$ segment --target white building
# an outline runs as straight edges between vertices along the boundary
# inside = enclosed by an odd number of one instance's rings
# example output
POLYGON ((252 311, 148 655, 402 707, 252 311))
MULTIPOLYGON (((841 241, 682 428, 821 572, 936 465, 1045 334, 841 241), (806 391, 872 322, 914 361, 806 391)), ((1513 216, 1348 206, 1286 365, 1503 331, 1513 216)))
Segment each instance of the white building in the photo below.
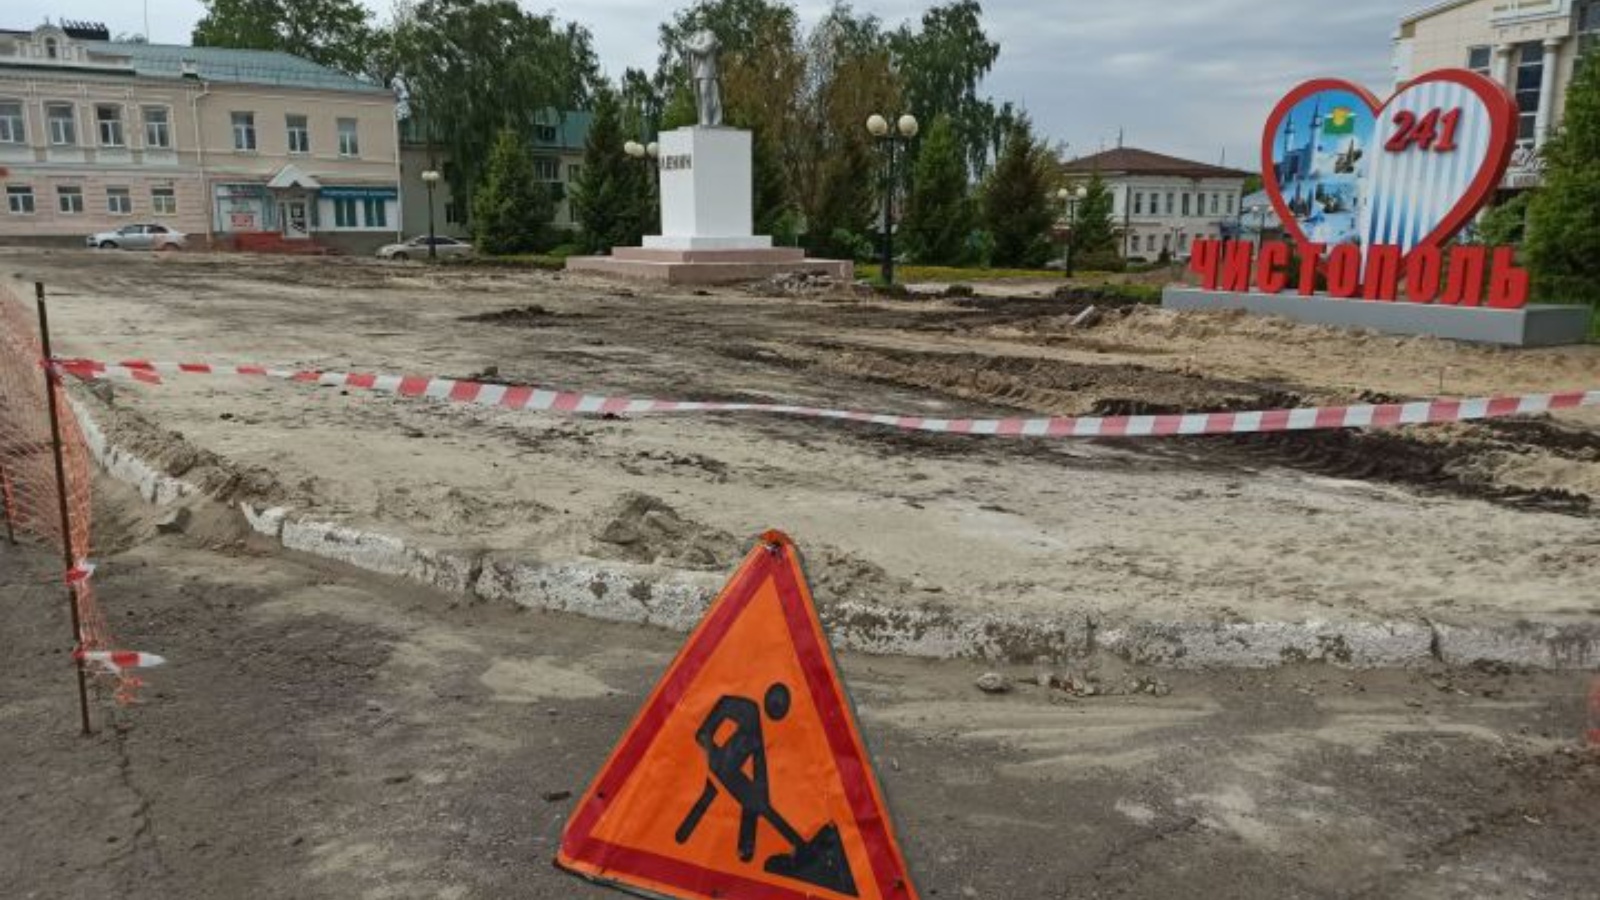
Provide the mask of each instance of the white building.
POLYGON ((1540 182, 1537 149, 1562 121, 1566 92, 1581 53, 1600 42, 1600 0, 1447 0, 1403 17, 1395 38, 1393 68, 1397 85, 1425 72, 1445 68, 1465 68, 1487 75, 1507 86, 1515 95, 1521 114, 1518 135, 1518 149, 1504 187, 1515 188, 1534 186, 1540 182))
POLYGON ((1097 173, 1114 194, 1113 216, 1119 236, 1119 247, 1124 258, 1156 259, 1164 252, 1179 258, 1186 257, 1194 239, 1231 237, 1239 232, 1241 211, 1240 201, 1245 181, 1251 173, 1132 148, 1119 148, 1061 163, 1062 177, 1070 184, 1081 184, 1097 173))

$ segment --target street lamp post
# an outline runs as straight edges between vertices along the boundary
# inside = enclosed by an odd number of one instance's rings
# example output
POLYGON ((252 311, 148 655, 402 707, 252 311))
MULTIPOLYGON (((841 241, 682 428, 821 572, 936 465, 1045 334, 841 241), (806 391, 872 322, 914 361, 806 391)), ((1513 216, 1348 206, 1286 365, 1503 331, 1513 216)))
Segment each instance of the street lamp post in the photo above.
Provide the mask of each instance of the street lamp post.
POLYGON ((867 121, 867 128, 872 137, 885 146, 887 157, 887 179, 884 193, 882 275, 885 285, 894 284, 893 219, 893 202, 896 185, 896 156, 899 143, 909 143, 919 132, 919 124, 915 117, 909 114, 900 115, 892 130, 888 120, 882 115, 872 114, 867 121))
POLYGON ((436 185, 441 177, 438 171, 431 169, 421 172, 421 177, 426 186, 428 195, 428 256, 431 261, 437 259, 434 210, 434 194, 436 185))
POLYGON ((1056 196, 1063 204, 1067 213, 1068 227, 1068 238, 1064 245, 1063 269, 1065 277, 1069 279, 1074 276, 1073 246, 1077 229, 1077 218, 1079 205, 1087 196, 1087 188, 1081 185, 1074 190, 1064 187, 1058 190, 1056 196))
POLYGON ((653 141, 645 144, 635 141, 627 141, 624 146, 624 151, 629 157, 642 162, 650 160, 650 185, 653 197, 659 206, 659 182, 660 176, 659 169, 655 162, 659 157, 660 148, 658 143, 653 141))

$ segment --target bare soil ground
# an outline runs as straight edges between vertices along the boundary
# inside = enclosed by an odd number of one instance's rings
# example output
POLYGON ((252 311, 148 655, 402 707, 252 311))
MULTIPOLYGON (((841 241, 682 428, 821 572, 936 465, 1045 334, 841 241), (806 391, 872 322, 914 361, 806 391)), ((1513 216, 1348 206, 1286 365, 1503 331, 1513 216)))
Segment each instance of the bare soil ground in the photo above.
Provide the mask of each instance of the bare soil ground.
MULTIPOLYGON (((0 754, 5 815, 0 817, 0 894, 16 898, 542 898, 615 896, 554 871, 549 863, 570 808, 676 648, 679 637, 654 630, 469 602, 279 551, 244 533, 229 509, 200 504, 186 534, 156 534, 152 511, 109 482, 99 487, 100 593, 126 646, 161 650, 172 663, 149 673, 141 706, 116 710, 97 697, 97 734, 78 737, 56 559, 36 548, 1 546, 0 754)), ((1600 756, 1578 747, 1587 675, 1460 670, 1347 672, 1324 666, 1209 674, 1132 671, 1109 659, 1074 659, 1057 671, 1108 689, 1159 684, 1161 692, 1078 697, 1024 683, 1004 697, 976 692, 972 664, 844 656, 841 661, 922 896, 1002 898, 1592 898, 1600 847, 1600 756)))
MULTIPOLYGON (((271 503, 449 548, 621 561, 676 571, 718 572, 739 555, 738 537, 781 526, 811 550, 822 603, 861 598, 925 610, 1083 611, 1096 622, 1373 620, 1592 623, 1600 608, 1593 572, 1600 561, 1600 415, 1593 410, 1536 419, 1394 431, 1139 441, 1052 442, 906 434, 863 426, 744 416, 629 419, 516 414, 261 381, 177 377, 161 388, 117 387, 110 425, 118 440, 227 499, 271 503)), ((0 266, 19 288, 38 278, 50 286, 61 353, 98 357, 222 361, 457 376, 612 393, 696 399, 756 399, 929 415, 1200 410, 1583 388, 1600 386, 1600 346, 1517 352, 1434 341, 1351 334, 1229 315, 1171 314, 1148 308, 1111 309, 1102 325, 1082 331, 1066 324, 1083 302, 1034 296, 892 301, 851 296, 765 296, 745 290, 667 291, 547 273, 447 270, 358 260, 6 251, 0 266)))

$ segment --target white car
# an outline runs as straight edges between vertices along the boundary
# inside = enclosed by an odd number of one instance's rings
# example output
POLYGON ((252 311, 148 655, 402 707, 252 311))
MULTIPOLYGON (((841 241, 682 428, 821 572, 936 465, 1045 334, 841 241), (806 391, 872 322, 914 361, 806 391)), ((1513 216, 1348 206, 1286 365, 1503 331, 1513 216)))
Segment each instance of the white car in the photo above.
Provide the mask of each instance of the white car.
POLYGON ((170 250, 186 248, 187 235, 160 224, 130 224, 112 231, 102 232, 89 236, 86 240, 87 247, 105 249, 170 250))
MULTIPOLYGON (((379 258, 396 260, 425 259, 429 256, 429 239, 426 235, 416 237, 402 243, 385 245, 376 252, 379 258)), ((437 236, 432 239, 437 258, 446 258, 468 256, 474 251, 471 244, 446 236, 437 236)))

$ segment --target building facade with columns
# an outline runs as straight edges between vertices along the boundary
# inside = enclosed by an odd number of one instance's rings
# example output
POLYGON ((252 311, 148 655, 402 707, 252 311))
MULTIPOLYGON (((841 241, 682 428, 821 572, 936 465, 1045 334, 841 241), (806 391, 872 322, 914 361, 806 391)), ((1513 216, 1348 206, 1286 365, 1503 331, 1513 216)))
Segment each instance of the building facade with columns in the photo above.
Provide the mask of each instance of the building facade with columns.
POLYGON ((361 253, 394 239, 401 222, 396 102, 393 92, 285 53, 115 42, 100 25, 70 25, 0 32, 0 179, 7 201, 0 213, 0 241, 51 241, 81 245, 85 236, 133 223, 158 222, 189 234, 191 246, 293 241, 361 253))
POLYGON ((1517 151, 1504 186, 1510 189, 1533 187, 1541 182, 1538 150, 1562 120, 1566 93, 1580 56, 1600 44, 1600 0, 1448 0, 1402 17, 1395 39, 1393 66, 1397 85, 1428 71, 1444 68, 1466 68, 1494 78, 1513 92, 1520 111, 1517 151))

